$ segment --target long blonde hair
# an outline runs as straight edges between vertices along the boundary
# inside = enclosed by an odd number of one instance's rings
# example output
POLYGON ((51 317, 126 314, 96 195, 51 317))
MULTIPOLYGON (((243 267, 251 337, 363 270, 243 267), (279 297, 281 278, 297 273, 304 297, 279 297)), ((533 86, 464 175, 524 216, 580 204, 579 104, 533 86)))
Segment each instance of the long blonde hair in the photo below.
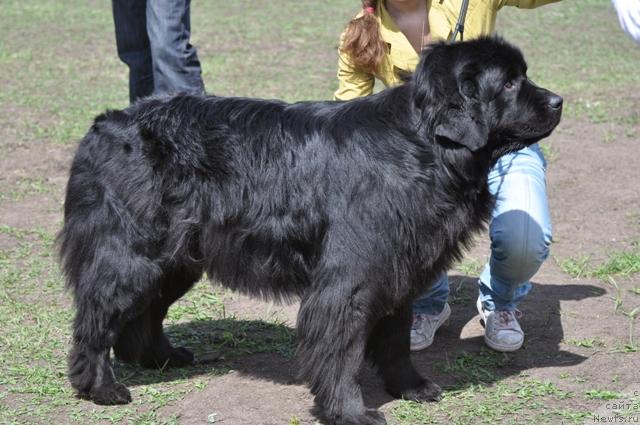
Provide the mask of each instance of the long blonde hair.
POLYGON ((375 16, 377 0, 362 0, 364 14, 357 18, 352 19, 348 24, 345 30, 343 41, 340 47, 341 52, 348 54, 355 65, 365 71, 371 73, 375 73, 380 65, 386 53, 386 45, 381 35, 378 21, 375 16))

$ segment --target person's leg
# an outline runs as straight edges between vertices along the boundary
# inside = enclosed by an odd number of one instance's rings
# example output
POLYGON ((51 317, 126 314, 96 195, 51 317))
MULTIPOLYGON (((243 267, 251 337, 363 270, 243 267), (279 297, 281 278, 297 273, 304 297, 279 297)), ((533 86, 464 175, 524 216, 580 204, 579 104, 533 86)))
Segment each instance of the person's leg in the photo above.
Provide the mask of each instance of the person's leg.
POLYGON ((173 93, 177 92, 204 93, 204 86, 201 76, 201 68, 195 47, 189 43, 190 35, 190 0, 147 0, 147 31, 149 36, 153 61, 154 87, 156 93, 173 93))
POLYGON ((144 1, 113 0, 112 4, 117 48, 119 59, 129 66, 129 94, 131 103, 138 99, 153 94, 154 87, 151 52, 146 26, 146 5, 144 1))
POLYGON ((436 315, 443 311, 449 295, 449 285, 447 273, 443 273, 436 283, 413 303, 413 314, 421 314, 436 315))
MULTIPOLYGON (((530 280, 547 258, 552 238, 551 233, 551 223, 546 193, 545 170, 546 165, 542 153, 537 144, 516 152, 502 157, 494 167, 489 176, 490 189, 496 196, 496 205, 493 212, 490 226, 491 248, 491 256, 479 279, 479 305, 485 312, 500 311, 513 312, 519 303, 531 289, 530 280)), ((510 335, 508 327, 517 325, 515 317, 500 317, 500 326, 511 320, 515 322, 507 325, 504 346, 520 348, 524 336, 518 326, 510 335)), ((487 326, 487 336, 491 329, 487 326)))
POLYGON ((436 283, 432 287, 413 303, 413 321, 410 334, 411 351, 419 351, 424 349, 431 345, 436 331, 450 316, 450 308, 447 302, 449 294, 449 285, 447 273, 443 273, 436 283))

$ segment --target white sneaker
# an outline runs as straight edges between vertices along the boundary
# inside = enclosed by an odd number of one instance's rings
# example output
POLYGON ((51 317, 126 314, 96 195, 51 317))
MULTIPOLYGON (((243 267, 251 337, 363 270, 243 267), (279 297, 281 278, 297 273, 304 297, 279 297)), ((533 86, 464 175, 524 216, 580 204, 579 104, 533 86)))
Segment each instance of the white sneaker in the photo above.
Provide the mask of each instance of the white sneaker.
POLYGON ((445 303, 444 307, 442 312, 436 315, 420 314, 414 314, 413 318, 413 322, 410 334, 410 347, 411 351, 419 351, 424 349, 432 344, 436 330, 450 317, 451 311, 449 304, 445 303))
POLYGON ((485 331, 484 341, 491 348, 500 352, 510 352, 518 350, 523 345, 524 339, 524 334, 516 318, 522 317, 522 313, 518 310, 510 311, 485 311, 479 298, 477 304, 477 308, 480 315, 484 321, 485 331))

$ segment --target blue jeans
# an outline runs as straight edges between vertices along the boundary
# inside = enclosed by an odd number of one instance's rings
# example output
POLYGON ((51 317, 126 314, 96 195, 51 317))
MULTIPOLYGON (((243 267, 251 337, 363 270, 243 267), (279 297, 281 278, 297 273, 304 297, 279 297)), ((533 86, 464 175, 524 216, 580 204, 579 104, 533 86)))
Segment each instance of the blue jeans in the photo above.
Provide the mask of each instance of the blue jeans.
MULTIPOLYGON (((529 147, 502 157, 491 170, 488 177, 489 189, 496 197, 496 205, 493 211, 490 226, 491 252, 490 258, 479 278, 479 296, 486 310, 514 310, 532 287, 529 281, 548 257, 552 236, 552 230, 546 192, 545 173, 546 163, 538 144, 529 147)), ((449 295, 449 283, 445 272, 429 291, 414 302, 413 308, 415 313, 438 314, 442 311, 449 295)))
POLYGON ((190 34, 190 0, 112 0, 117 49, 119 58, 128 65, 130 71, 129 80, 130 102, 153 94, 179 92, 204 93, 204 86, 201 76, 201 69, 196 50, 189 42, 190 34))

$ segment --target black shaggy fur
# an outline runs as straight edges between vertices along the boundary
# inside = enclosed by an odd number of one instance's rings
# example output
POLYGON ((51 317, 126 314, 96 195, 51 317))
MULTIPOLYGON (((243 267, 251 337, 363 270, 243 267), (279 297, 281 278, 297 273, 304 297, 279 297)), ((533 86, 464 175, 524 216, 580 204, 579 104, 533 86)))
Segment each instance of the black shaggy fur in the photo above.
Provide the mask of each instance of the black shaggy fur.
POLYGON ((348 102, 305 102, 289 104, 278 101, 181 95, 144 100, 127 109, 101 114, 79 146, 71 170, 66 197, 64 227, 59 235, 63 268, 75 299, 76 312, 68 376, 80 395, 103 405, 130 402, 129 390, 115 379, 109 358, 112 346, 118 359, 147 367, 180 366, 193 363, 193 355, 185 348, 172 346, 162 331, 162 322, 170 305, 187 292, 203 273, 232 289, 267 299, 301 299, 297 328, 301 375, 307 380, 326 421, 339 424, 385 424, 383 415, 364 406, 356 375, 365 358, 372 360, 391 395, 419 401, 439 399, 440 388, 417 373, 409 358, 410 303, 460 256, 460 252, 489 217, 493 201, 487 189, 487 173, 499 155, 522 148, 549 135, 560 119, 562 98, 532 84, 526 77, 526 66, 519 51, 500 39, 492 38, 450 45, 438 44, 425 55, 409 83, 373 96, 348 102))

